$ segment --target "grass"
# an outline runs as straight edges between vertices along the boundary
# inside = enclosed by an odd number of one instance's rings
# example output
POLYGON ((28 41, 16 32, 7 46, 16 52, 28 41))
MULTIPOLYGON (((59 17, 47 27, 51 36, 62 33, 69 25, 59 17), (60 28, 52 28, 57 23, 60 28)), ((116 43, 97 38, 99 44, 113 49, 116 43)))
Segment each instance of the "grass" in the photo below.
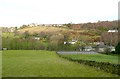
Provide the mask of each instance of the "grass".
POLYGON ((55 27, 47 27, 41 26, 38 26, 34 27, 29 27, 22 29, 19 30, 20 33, 25 33, 23 32, 28 31, 30 34, 43 32, 48 33, 52 33, 61 32, 61 29, 63 31, 67 30, 67 29, 55 27))
POLYGON ((113 76, 112 77, 116 76, 116 75, 104 72, 105 71, 100 70, 96 70, 95 68, 81 64, 80 64, 76 62, 72 62, 59 57, 54 51, 35 50, 6 50, 2 52, 3 69, 2 74, 3 77, 109 77, 113 76))
POLYGON ((2 51, 0 51, 0 79, 2 76, 2 51))
POLYGON ((111 63, 118 64, 118 56, 107 55, 103 54, 63 54, 62 56, 68 57, 73 59, 76 60, 88 60, 100 62, 107 62, 111 63))
POLYGON ((6 37, 5 38, 7 37, 14 38, 19 38, 19 36, 15 36, 15 34, 13 33, 2 33, 2 37, 6 37))

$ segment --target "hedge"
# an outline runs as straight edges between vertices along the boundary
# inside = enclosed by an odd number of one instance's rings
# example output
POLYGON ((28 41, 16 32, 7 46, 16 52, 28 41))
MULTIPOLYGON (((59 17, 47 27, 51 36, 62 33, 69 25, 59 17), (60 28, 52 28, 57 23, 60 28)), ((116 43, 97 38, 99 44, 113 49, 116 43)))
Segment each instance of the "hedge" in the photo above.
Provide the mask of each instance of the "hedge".
POLYGON ((78 63, 87 65, 92 66, 100 70, 103 70, 110 73, 119 75, 120 77, 120 64, 114 64, 107 62, 99 62, 87 60, 77 60, 70 58, 61 56, 61 55, 56 52, 58 56, 68 60, 71 61, 78 62, 78 63))

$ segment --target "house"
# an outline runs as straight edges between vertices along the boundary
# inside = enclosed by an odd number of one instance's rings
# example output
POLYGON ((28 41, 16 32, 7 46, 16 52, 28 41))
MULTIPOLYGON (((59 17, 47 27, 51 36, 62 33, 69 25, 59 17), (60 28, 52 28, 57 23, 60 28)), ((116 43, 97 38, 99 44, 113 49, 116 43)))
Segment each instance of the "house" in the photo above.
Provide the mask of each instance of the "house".
POLYGON ((72 39, 73 40, 68 43, 71 44, 75 44, 77 41, 78 40, 72 39))
POLYGON ((113 46, 108 46, 109 51, 111 52, 115 51, 115 47, 113 46))
POLYGON ((2 48, 2 50, 7 50, 7 48, 2 48))
POLYGON ((104 45, 104 42, 93 42, 94 45, 104 45))
POLYGON ((81 51, 94 51, 95 49, 91 46, 82 46, 78 49, 81 51))
POLYGON ((79 41, 76 40, 74 39, 71 40, 73 41, 67 42, 64 41, 64 44, 74 44, 79 41))
POLYGON ((9 32, 15 32, 15 27, 10 27, 9 30, 9 32))
POLYGON ((64 42, 64 44, 67 44, 67 42, 64 42))
POLYGON ((64 25, 62 24, 53 24, 53 26, 58 26, 59 27, 64 25))
POLYGON ((118 30, 108 30, 109 34, 110 33, 118 32, 118 30))
POLYGON ((100 53, 104 53, 107 48, 107 46, 105 45, 97 45, 96 47, 96 51, 100 53))
POLYGON ((38 24, 36 23, 32 23, 27 26, 32 27, 38 26, 38 24))
POLYGON ((75 41, 71 41, 71 42, 68 43, 70 44, 75 44, 76 42, 75 41))
POLYGON ((40 38, 38 37, 33 38, 36 40, 40 40, 40 38))
POLYGON ((84 49, 84 51, 92 51, 92 47, 90 46, 85 46, 84 49))

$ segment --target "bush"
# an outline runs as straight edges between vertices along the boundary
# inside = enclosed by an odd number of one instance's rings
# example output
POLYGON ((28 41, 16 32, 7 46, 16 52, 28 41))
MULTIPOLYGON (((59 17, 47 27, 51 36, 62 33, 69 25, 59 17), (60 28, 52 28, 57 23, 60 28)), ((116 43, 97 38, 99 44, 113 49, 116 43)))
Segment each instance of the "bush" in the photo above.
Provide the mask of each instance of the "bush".
POLYGON ((115 48, 115 52, 118 54, 120 54, 120 41, 115 48))

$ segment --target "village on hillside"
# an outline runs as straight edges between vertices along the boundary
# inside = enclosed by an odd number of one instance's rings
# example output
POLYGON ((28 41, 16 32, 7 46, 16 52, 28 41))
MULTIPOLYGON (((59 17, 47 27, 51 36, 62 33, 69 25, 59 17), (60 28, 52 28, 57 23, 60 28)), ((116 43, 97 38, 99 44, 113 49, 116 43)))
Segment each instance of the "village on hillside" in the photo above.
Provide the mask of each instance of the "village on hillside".
MULTIPOLYGON (((3 36, 4 39, 5 37, 9 38, 9 35, 7 36, 6 37, 7 33, 10 33, 17 37, 17 36, 23 39, 33 39, 37 41, 41 41, 40 44, 43 43, 48 43, 46 44, 53 43, 52 45, 57 45, 58 47, 59 48, 59 45, 63 45, 67 47, 66 45, 73 46, 73 50, 72 48, 71 51, 94 51, 103 53, 110 52, 115 52, 115 46, 117 45, 118 41, 118 32, 117 21, 99 21, 95 23, 84 23, 76 24, 72 23, 64 24, 37 24, 33 23, 26 25, 22 25, 22 26, 18 28, 19 27, 12 27, 8 28, 6 27, 2 28, 3 36)), ((3 49, 13 49, 10 47, 5 46, 7 45, 3 45, 3 49)), ((48 49, 48 48, 43 45, 43 49, 48 49)), ((63 51, 66 50, 70 50, 66 48, 67 49, 61 49, 63 51)), ((61 50, 59 49, 54 49, 55 50, 61 50)), ((38 48, 36 49, 40 49, 42 48, 38 48)), ((4 41, 7 42, 8 40, 4 41)))

